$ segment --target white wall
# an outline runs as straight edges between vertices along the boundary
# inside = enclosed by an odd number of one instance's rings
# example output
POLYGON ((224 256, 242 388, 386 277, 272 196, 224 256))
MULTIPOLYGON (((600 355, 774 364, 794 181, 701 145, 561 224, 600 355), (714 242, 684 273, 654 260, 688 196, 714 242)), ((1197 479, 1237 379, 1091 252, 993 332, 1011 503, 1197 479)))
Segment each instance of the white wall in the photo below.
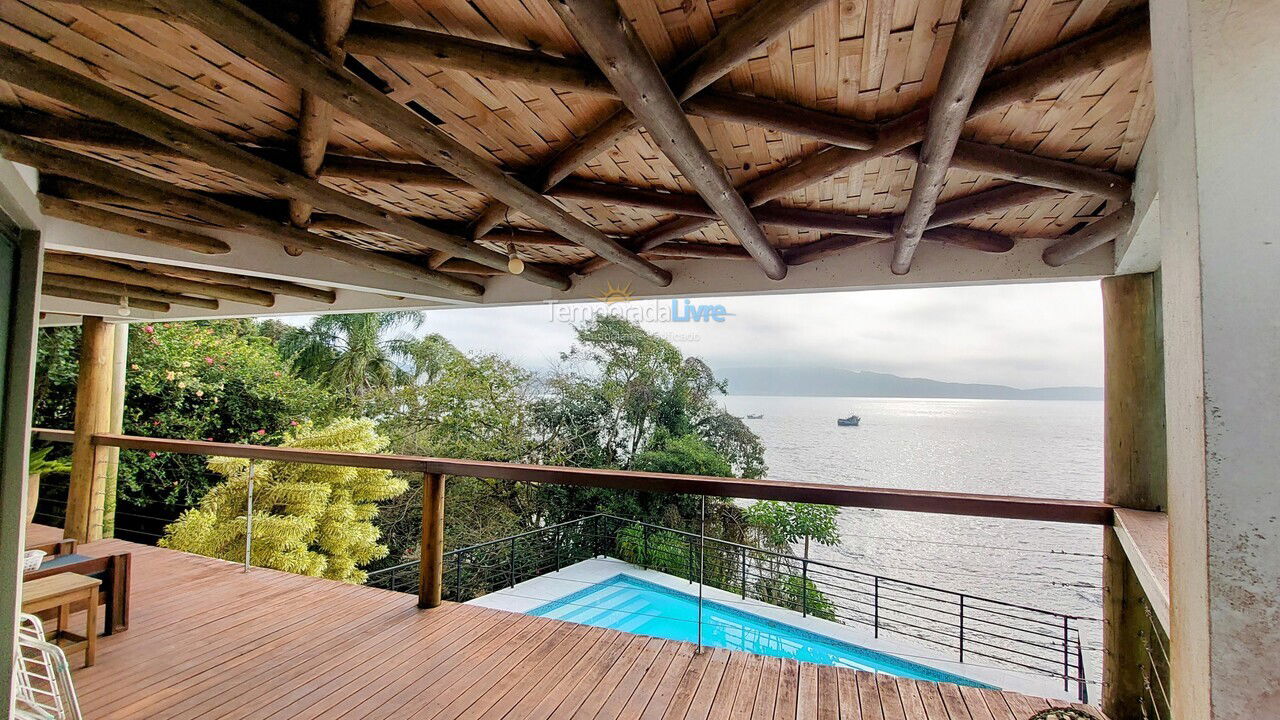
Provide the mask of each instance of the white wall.
POLYGON ((1280 5, 1273 0, 1152 0, 1152 29, 1158 115, 1152 142, 1158 144, 1171 528, 1171 591, 1174 718, 1191 720, 1280 717, 1280 415, 1280 238, 1276 221, 1280 178, 1280 5))

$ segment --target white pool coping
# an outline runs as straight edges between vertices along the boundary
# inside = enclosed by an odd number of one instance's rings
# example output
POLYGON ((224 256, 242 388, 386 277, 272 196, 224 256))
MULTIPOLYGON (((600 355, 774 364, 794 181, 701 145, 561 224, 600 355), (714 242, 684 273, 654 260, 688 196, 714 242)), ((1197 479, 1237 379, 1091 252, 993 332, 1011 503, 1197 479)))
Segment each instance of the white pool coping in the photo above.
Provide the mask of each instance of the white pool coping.
MULTIPOLYGON (((1035 673, 1008 668, 957 662, 938 658, 938 649, 919 646, 902 639, 878 637, 858 626, 841 624, 762 602, 709 586, 704 586, 703 596, 708 599, 807 631, 898 657, 922 665, 1000 688, 1026 694, 1076 701, 1073 691, 1064 691, 1060 680, 1035 673)), ((696 594, 696 585, 682 578, 643 568, 614 558, 600 557, 587 560, 472 600, 468 604, 515 612, 524 613, 620 574, 624 574, 688 594, 696 594)))

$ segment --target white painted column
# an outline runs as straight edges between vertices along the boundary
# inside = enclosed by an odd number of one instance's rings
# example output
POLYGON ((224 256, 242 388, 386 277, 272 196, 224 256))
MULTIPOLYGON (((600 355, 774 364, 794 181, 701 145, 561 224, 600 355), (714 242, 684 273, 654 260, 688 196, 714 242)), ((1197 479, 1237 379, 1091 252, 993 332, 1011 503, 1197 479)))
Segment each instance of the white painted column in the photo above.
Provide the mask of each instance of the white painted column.
POLYGON ((1157 118, 1152 140, 1159 158, 1170 511, 1173 718, 1193 720, 1276 717, 1280 712, 1280 4, 1273 0, 1153 0, 1151 7, 1157 118))

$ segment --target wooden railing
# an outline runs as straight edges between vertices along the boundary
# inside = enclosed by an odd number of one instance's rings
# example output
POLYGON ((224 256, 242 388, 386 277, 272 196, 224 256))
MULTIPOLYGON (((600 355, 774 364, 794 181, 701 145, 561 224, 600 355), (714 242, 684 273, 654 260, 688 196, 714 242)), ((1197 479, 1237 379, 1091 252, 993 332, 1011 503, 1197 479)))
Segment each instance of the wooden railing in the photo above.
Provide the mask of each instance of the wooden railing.
MULTIPOLYGON (((444 484, 447 475, 626 490, 825 504, 848 507, 1111 526, 1115 506, 1096 501, 879 488, 771 480, 762 480, 506 463, 400 455, 335 452, 257 445, 155 438, 114 434, 95 434, 92 439, 96 445, 138 450, 341 466, 423 473, 424 481, 422 552, 423 564, 419 593, 421 607, 434 607, 440 604, 443 542, 444 484)), ((72 431, 35 429, 34 438, 52 442, 71 442, 72 431)))

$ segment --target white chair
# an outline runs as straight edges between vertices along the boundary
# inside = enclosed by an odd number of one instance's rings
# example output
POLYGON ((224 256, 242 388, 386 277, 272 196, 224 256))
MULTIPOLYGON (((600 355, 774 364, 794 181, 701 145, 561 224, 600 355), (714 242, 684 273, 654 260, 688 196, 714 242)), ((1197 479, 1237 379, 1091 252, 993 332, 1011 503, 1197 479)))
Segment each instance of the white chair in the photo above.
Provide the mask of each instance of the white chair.
POLYGON ((82 720, 68 662, 61 648, 47 641, 41 622, 37 617, 25 613, 20 615, 17 644, 14 651, 14 681, 17 717, 26 720, 82 720))

